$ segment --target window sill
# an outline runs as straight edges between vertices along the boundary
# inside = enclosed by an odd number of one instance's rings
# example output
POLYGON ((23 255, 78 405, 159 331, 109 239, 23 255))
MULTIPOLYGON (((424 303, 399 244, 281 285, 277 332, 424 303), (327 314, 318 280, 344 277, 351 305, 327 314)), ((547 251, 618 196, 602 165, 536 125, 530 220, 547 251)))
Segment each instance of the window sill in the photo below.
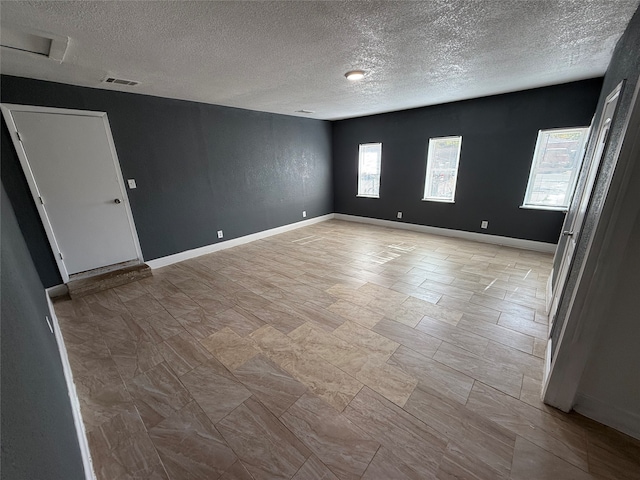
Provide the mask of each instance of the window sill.
POLYGON ((380 198, 378 194, 378 196, 368 195, 356 195, 356 197, 361 198, 380 198))
POLYGON ((566 207, 558 207, 546 206, 526 205, 522 205, 518 208, 523 209, 539 210, 554 211, 567 212, 568 208, 566 207))
POLYGON ((420 200, 423 201, 425 201, 443 203, 448 203, 452 204, 455 203, 455 200, 438 199, 430 198, 424 198, 420 200))

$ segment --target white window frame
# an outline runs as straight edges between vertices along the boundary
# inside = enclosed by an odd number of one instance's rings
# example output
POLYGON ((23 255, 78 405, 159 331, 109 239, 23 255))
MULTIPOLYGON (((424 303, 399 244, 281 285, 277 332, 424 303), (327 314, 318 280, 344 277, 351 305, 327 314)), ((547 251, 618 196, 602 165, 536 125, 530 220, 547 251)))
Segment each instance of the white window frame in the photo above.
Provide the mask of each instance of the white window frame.
POLYGON ((529 173, 528 179, 523 202, 520 208, 527 209, 559 211, 566 211, 571 203, 575 190, 583 162, 590 131, 590 127, 569 127, 565 128, 542 129, 538 131, 538 135, 529 173), (545 134, 563 132, 572 132, 574 131, 584 131, 578 163, 571 177, 569 184, 569 193, 566 198, 566 205, 545 205, 533 203, 530 198, 533 188, 535 179, 535 175, 539 161, 543 158, 546 151, 546 145, 541 145, 545 134))
POLYGON ((457 181, 459 169, 460 158, 462 142, 462 136, 449 136, 445 137, 433 137, 429 139, 429 144, 427 156, 425 177, 423 195, 422 201, 430 201, 444 203, 455 203, 455 196, 457 185, 457 181), (453 139, 457 139, 459 140, 456 158, 454 181, 452 191, 452 195, 450 199, 430 196, 427 195, 427 190, 433 170, 433 165, 432 161, 433 157, 433 153, 435 146, 438 141, 449 140, 453 139))
POLYGON ((359 144, 358 167, 358 174, 357 197, 370 198, 380 198, 380 188, 382 168, 382 143, 378 142, 379 143, 371 143, 359 144), (371 194, 361 193, 362 184, 361 171, 363 166, 364 156, 364 147, 371 147, 374 146, 379 146, 378 165, 378 171, 377 194, 371 194))

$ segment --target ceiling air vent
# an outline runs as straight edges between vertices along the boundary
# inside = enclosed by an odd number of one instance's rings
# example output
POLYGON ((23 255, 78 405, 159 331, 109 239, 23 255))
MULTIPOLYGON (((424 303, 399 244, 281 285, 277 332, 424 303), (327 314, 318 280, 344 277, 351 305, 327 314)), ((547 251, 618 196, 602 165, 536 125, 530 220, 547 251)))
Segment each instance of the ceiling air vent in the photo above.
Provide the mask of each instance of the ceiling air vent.
POLYGON ((132 86, 136 86, 141 82, 129 80, 112 77, 107 77, 103 82, 103 83, 107 83, 119 85, 132 86))

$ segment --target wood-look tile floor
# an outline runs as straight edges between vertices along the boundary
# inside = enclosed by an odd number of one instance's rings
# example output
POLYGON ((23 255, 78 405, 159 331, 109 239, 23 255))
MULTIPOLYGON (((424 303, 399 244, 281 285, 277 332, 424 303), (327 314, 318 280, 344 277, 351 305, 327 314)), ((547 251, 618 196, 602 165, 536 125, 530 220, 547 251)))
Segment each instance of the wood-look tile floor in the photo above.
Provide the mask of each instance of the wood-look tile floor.
POLYGON ((336 221, 328 221, 156 270, 151 278, 80 299, 57 301, 55 307, 68 351, 98 479, 384 479, 640 479, 640 442, 575 414, 566 415, 540 403, 547 320, 544 310, 546 281, 551 267, 551 255, 404 231, 336 221))

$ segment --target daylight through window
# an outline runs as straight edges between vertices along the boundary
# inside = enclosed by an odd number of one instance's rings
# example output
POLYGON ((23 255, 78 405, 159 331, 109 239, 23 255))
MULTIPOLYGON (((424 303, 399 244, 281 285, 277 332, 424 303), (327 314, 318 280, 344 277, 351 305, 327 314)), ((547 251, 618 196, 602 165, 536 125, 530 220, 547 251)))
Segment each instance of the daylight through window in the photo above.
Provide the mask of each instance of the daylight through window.
POLYGON ((455 192, 462 138, 461 136, 452 136, 454 137, 431 138, 429 142, 424 193, 423 200, 446 202, 454 203, 455 192))
POLYGON ((382 143, 371 143, 369 144, 363 144, 359 145, 358 189, 358 196, 378 198, 379 196, 381 169, 381 155, 382 143))
POLYGON ((541 130, 539 132, 524 200, 523 207, 564 210, 568 207, 575 188, 578 176, 584 155, 584 149, 588 135, 589 127, 580 128, 541 130))

